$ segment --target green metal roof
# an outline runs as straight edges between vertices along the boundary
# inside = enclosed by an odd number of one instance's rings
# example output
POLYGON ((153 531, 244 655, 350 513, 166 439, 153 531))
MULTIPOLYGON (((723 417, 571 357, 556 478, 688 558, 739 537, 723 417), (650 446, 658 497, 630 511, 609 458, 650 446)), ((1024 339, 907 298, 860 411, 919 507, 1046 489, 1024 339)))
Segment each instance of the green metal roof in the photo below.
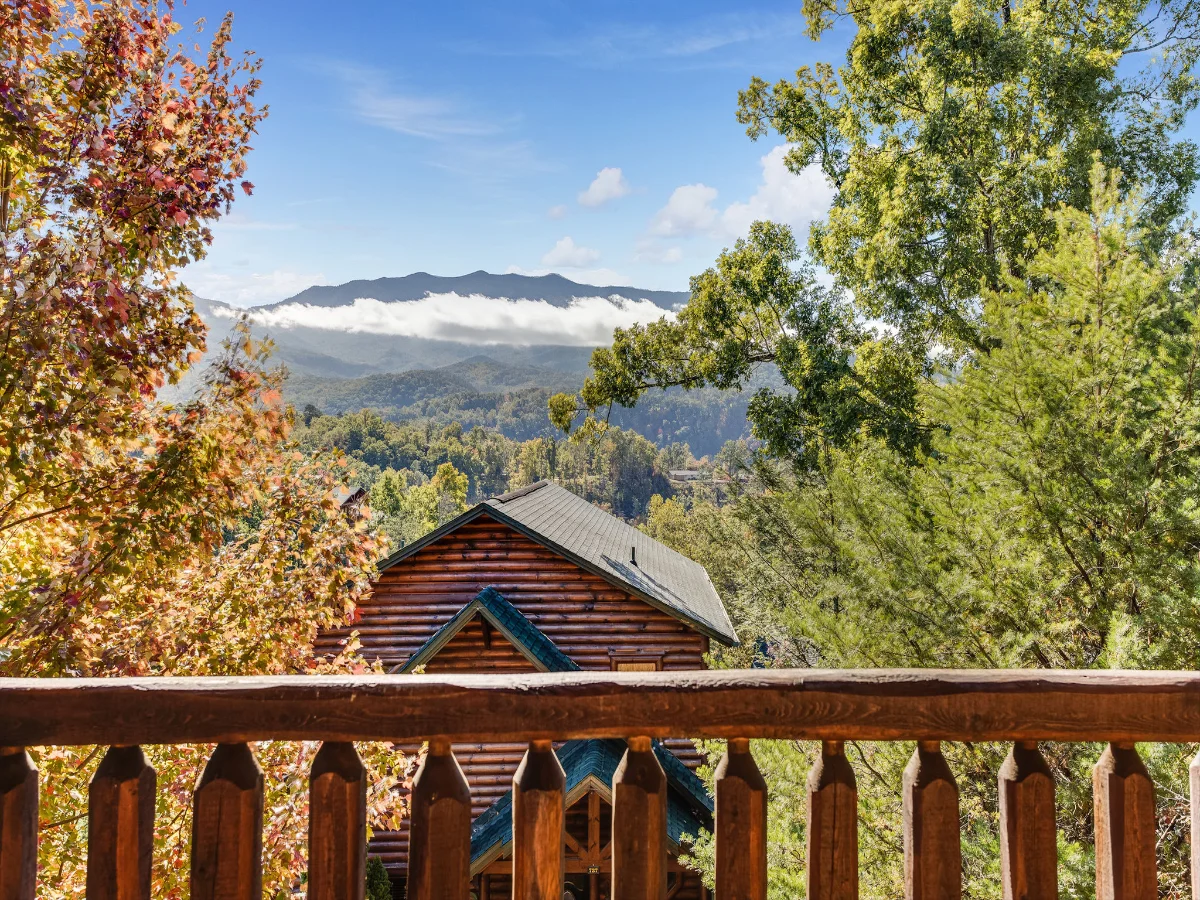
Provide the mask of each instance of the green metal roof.
POLYGON ((478 614, 499 631, 540 671, 553 672, 577 671, 580 667, 564 653, 542 632, 494 588, 489 586, 463 607, 417 650, 397 671, 407 673, 431 659, 478 614))
MULTIPOLYGON (((712 829, 713 802, 703 782, 662 744, 655 740, 654 751, 664 769, 668 781, 667 836, 677 847, 685 835, 697 837, 702 829, 712 829)), ((614 775, 627 747, 623 741, 610 739, 591 739, 566 742, 558 751, 558 757, 566 775, 566 795, 570 794, 589 776, 605 785, 611 786, 614 775)), ((473 864, 498 847, 508 847, 512 841, 512 793, 510 790, 476 818, 472 826, 471 857, 473 864)))

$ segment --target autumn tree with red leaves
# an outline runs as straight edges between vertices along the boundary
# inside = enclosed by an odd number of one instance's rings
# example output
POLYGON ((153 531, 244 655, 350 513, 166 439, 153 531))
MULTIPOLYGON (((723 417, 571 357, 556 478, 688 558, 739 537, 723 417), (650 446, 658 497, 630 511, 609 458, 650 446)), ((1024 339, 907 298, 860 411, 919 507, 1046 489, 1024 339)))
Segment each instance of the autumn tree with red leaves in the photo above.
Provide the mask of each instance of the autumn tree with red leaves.
MULTIPOLYGON (((205 351, 205 329, 177 272, 206 253, 213 223, 244 190, 248 144, 267 111, 254 103, 260 60, 231 54, 231 17, 226 17, 202 47, 182 42, 171 2, 12 0, 0 6, 0 547, 0 675, 248 674, 363 669, 352 644, 336 662, 314 659, 310 645, 317 628, 345 623, 365 592, 380 548, 362 526, 341 514, 334 497, 341 460, 302 454, 290 443, 291 411, 280 403, 279 374, 265 369, 266 350, 241 333, 218 357, 193 400, 169 407, 156 401, 158 388, 176 381, 205 351)), ((36 753, 42 775, 41 854, 43 896, 79 896, 82 884, 87 820, 78 815, 99 755, 86 748, 48 748, 36 753)), ((265 877, 273 892, 287 891, 304 870, 305 778, 312 746, 276 743, 256 747, 268 776, 265 877)), ((189 795, 209 748, 148 748, 161 784, 156 831, 155 896, 185 896, 189 795)), ((376 816, 391 817, 386 771, 398 761, 383 747, 365 747, 375 778, 372 800, 376 816)))

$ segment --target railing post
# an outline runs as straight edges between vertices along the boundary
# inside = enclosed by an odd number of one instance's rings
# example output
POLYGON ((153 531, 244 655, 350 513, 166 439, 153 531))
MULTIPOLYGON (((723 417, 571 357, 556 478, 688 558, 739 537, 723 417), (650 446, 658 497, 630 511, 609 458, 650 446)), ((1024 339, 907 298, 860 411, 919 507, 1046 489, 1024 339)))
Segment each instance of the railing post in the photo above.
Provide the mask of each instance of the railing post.
POLYGON ((725 900, 766 900, 767 862, 766 830, 767 826, 767 786, 750 752, 749 739, 731 739, 715 773, 716 827, 716 894, 725 900))
POLYGON ((903 828, 905 852, 905 900, 955 900, 961 896, 961 852, 958 787, 937 741, 920 741, 903 775, 903 828))
POLYGON ((156 775, 139 746, 114 746, 107 751, 89 786, 87 870, 87 900, 149 900, 151 891, 156 775))
POLYGON ((1094 810, 1096 837, 1096 900, 1155 900, 1158 895, 1156 863, 1156 830, 1154 788, 1150 776, 1132 743, 1112 743, 1107 746, 1093 770, 1094 810))
POLYGON ((193 796, 191 900, 262 900, 261 854, 263 823, 263 773, 247 744, 218 744, 209 760, 193 796))
POLYGON ((310 773, 310 808, 308 842, 309 846, 307 900, 362 900, 365 893, 366 849, 366 769, 351 742, 325 742, 315 756, 310 773))
POLYGON ((1190 850, 1191 854, 1191 883, 1193 900, 1200 900, 1200 753, 1198 753, 1189 767, 1190 792, 1191 834, 1190 850))
POLYGON ((1013 745, 998 775, 1002 881, 1005 900, 1058 900, 1057 864, 1057 836, 1055 806, 1055 782, 1046 761, 1034 741, 1021 741, 1013 745))
POLYGON ((552 741, 534 741, 529 746, 513 778, 513 897, 522 900, 561 900, 563 893, 565 859, 563 837, 565 818, 565 773, 553 750, 552 741))
POLYGON ((666 893, 666 837, 667 787, 665 773, 654 754, 650 737, 633 737, 628 740, 628 747, 613 777, 612 876, 612 900, 664 900, 666 893))
POLYGON ((808 830, 807 839, 807 900, 854 900, 858 895, 858 866, 857 791, 855 775, 845 755, 843 741, 823 741, 820 757, 809 773, 807 784, 808 830))
POLYGON ((447 740, 430 740, 427 754, 415 777, 412 788, 410 814, 410 847, 408 889, 408 900, 463 900, 468 897, 470 888, 470 848, 471 802, 469 786, 447 740))
POLYGON ((36 889, 38 822, 38 773, 28 753, 22 747, 0 747, 0 896, 8 900, 34 900, 36 889))

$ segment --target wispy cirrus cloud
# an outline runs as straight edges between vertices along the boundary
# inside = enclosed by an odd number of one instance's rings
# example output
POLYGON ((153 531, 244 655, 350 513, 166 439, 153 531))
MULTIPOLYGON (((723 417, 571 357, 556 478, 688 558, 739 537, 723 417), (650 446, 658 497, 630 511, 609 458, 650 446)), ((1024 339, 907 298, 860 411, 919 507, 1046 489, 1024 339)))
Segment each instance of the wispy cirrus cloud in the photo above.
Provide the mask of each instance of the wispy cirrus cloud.
POLYGON ((718 62, 717 58, 721 53, 797 36, 803 32, 804 20, 796 11, 770 15, 733 13, 705 17, 669 26, 621 23, 602 25, 583 21, 575 33, 531 34, 519 48, 475 41, 459 44, 457 49, 482 55, 503 56, 537 56, 567 60, 583 66, 605 67, 639 61, 718 62))
POLYGON ((516 133, 517 117, 503 118, 454 96, 424 93, 401 84, 400 80, 377 68, 342 62, 322 62, 319 66, 341 82, 347 95, 347 106, 360 121, 396 134, 426 142, 436 148, 425 161, 427 165, 482 181, 503 180, 512 176, 549 171, 552 167, 539 158, 530 141, 516 133))
POLYGON ((424 139, 439 140, 497 135, 504 130, 504 125, 468 108, 461 102, 452 98, 399 89, 388 76, 377 69, 346 63, 326 63, 325 67, 346 86, 352 110, 362 120, 394 132, 424 139))

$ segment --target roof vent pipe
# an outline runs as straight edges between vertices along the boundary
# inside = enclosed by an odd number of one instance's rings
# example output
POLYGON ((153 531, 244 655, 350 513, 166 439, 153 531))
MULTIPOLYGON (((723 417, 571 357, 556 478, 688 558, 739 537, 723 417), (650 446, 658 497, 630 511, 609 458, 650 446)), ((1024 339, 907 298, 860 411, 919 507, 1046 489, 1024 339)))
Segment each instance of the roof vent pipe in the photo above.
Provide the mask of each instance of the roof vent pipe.
POLYGON ((636 557, 636 546, 631 546, 630 563, 634 566, 638 565, 636 557))

